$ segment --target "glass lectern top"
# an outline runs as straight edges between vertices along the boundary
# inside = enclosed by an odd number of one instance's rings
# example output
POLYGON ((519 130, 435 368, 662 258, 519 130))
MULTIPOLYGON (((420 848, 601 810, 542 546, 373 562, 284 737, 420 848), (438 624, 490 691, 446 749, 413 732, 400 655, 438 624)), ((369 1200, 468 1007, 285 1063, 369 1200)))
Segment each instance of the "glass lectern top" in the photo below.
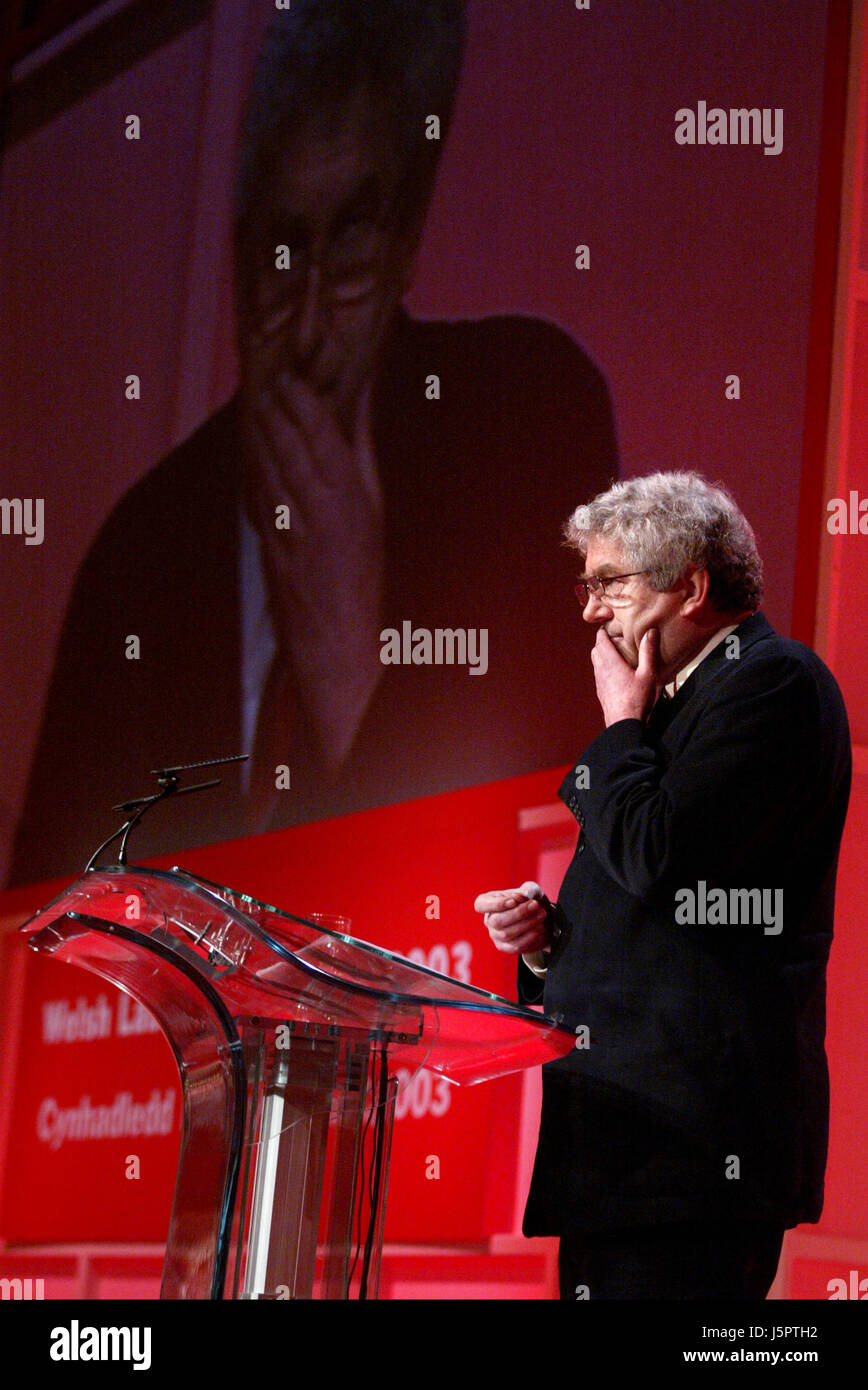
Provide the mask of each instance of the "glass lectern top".
POLYGON ((390 951, 346 935, 178 869, 170 871, 119 865, 91 870, 26 923, 33 948, 79 962, 122 984, 116 963, 133 939, 160 951, 180 967, 210 982, 234 1017, 291 1018, 295 1024, 378 1030, 414 1048, 416 1062, 458 1083, 470 1084, 567 1055, 576 1039, 553 1019, 420 965, 390 951), (104 971, 98 970, 100 957, 113 964, 104 971))

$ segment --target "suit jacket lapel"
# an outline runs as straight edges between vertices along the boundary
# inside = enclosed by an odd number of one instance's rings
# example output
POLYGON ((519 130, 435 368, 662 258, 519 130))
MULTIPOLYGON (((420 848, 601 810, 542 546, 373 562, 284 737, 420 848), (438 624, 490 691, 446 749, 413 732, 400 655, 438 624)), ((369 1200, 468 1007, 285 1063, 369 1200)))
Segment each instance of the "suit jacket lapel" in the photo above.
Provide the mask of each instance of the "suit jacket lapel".
POLYGON ((727 639, 721 642, 712 650, 670 699, 661 693, 646 723, 646 730, 653 741, 659 739, 686 704, 696 693, 709 685, 732 660, 740 659, 743 652, 757 642, 776 634, 764 615, 757 612, 742 621, 731 636, 739 638, 739 657, 727 656, 727 639))

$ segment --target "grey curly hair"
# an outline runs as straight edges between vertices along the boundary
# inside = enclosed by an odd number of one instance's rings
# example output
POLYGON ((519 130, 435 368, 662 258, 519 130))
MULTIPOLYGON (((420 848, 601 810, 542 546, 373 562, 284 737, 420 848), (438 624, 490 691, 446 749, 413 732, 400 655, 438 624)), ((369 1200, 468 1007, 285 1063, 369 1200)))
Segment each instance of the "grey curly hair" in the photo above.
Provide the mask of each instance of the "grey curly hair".
POLYGON ((646 572, 651 586, 661 592, 671 587, 691 564, 707 569, 709 576, 709 597, 720 611, 757 610, 763 595, 763 571, 753 530, 727 489, 720 483, 712 484, 694 471, 659 472, 619 482, 574 511, 564 526, 565 543, 585 556, 591 537, 604 537, 621 543, 629 570, 646 572))

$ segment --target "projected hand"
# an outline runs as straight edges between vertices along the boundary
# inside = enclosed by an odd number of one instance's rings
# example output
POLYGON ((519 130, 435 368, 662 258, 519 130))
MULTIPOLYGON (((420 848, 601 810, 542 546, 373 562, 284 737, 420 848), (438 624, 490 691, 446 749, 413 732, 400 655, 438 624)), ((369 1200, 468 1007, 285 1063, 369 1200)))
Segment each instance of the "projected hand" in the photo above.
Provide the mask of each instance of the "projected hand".
POLYGON ((369 432, 367 393, 359 403, 353 439, 348 441, 326 405, 308 385, 284 370, 247 397, 243 414, 247 471, 246 486, 248 512, 260 538, 272 616, 283 653, 288 655, 302 696, 317 728, 327 763, 335 767, 345 757, 383 668, 379 660, 380 609, 383 585, 383 543, 382 502, 369 432), (275 525, 276 508, 290 507, 291 523, 288 531, 275 525))

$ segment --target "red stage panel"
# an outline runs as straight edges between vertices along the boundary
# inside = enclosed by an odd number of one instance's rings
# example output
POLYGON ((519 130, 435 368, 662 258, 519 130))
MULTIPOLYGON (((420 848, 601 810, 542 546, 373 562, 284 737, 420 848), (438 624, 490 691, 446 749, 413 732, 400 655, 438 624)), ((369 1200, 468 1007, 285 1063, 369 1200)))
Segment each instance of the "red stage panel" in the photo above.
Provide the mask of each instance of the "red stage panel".
POLYGON ((84 972, 33 956, 27 963, 14 1119, 10 1134, 1 1232, 8 1242, 151 1241, 165 1239, 180 1138, 180 1091, 175 1063, 164 1038, 151 1019, 132 999, 84 972))

